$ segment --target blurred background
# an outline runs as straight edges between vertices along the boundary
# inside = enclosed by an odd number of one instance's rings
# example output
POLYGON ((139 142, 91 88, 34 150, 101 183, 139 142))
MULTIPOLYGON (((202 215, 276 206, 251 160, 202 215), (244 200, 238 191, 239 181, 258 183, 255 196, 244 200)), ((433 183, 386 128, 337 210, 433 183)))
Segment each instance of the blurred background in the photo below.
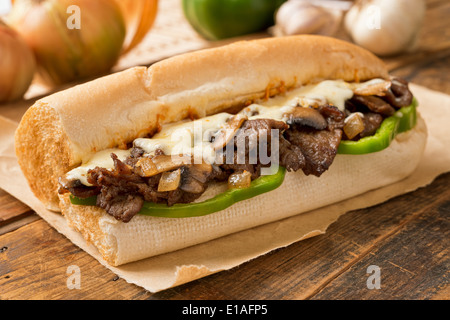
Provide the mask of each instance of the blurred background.
POLYGON ((9 12, 10 10, 12 5, 10 1, 3 1, 5 2, 0 2, 0 15, 3 15, 9 12))
POLYGON ((398 71, 419 61, 423 63, 445 59, 450 56, 450 1, 444 0, 223 0, 0 0, 0 47, 0 106, 19 101, 33 100, 39 97, 109 73, 140 65, 148 66, 157 61, 181 53, 221 45, 240 40, 267 37, 280 37, 295 34, 320 34, 335 37, 361 45, 381 57, 392 71, 398 71))

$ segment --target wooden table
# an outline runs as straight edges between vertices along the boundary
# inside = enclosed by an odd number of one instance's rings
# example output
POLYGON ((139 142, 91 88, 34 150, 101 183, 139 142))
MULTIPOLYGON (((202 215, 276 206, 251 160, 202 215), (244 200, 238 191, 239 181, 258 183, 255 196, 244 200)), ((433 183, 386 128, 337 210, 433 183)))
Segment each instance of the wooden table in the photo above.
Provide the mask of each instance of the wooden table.
MULTIPOLYGON (((154 294, 148 292, 119 278, 52 228, 25 205, 0 189, 0 299, 252 299, 449 299, 450 233, 449 223, 450 211, 450 172, 437 178, 431 185, 376 206, 347 213, 331 226, 325 235, 318 236, 275 251, 231 270, 218 273, 178 287, 154 294), (68 290, 66 283, 68 276, 66 272, 69 265, 77 265, 83 270, 81 289, 68 290), (379 268, 380 289, 368 289, 376 273, 373 268, 379 268)), ((419 51, 413 54, 386 59, 392 73, 415 83, 450 94, 450 3, 445 0, 429 0, 424 27, 420 37, 419 51)))

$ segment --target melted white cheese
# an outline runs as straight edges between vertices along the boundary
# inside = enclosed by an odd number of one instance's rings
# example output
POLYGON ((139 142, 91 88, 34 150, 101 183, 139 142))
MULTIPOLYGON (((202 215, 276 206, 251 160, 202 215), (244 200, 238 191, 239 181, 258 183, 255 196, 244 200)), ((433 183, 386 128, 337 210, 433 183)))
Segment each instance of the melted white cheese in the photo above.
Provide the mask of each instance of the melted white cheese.
POLYGON ((246 115, 249 120, 260 119, 272 119, 286 122, 287 119, 285 115, 290 112, 291 112, 294 106, 283 106, 285 105, 277 106, 267 106, 259 104, 253 104, 243 109, 240 113, 246 115))
POLYGON ((162 130, 151 138, 139 138, 133 141, 134 146, 141 148, 148 154, 153 154, 157 149, 161 149, 166 155, 172 155, 181 154, 194 156, 197 163, 201 163, 202 159, 211 163, 214 162, 215 154, 210 137, 225 126, 226 122, 234 115, 227 113, 221 113, 193 121, 184 121, 163 126, 162 130))
POLYGON ((111 170, 114 168, 114 162, 111 157, 111 153, 116 154, 119 160, 124 161, 130 154, 130 150, 114 149, 107 149, 96 153, 86 162, 80 166, 70 171, 66 175, 66 179, 71 180, 80 180, 82 184, 88 186, 92 185, 87 181, 87 173, 90 169, 94 169, 95 167, 99 167, 111 170))
MULTIPOLYGON (((220 130, 225 128, 226 122, 234 115, 227 113, 220 113, 193 121, 185 120, 163 126, 162 130, 151 138, 139 138, 134 141, 134 146, 142 148, 148 154, 153 154, 157 149, 161 149, 166 155, 184 154, 194 156, 194 162, 199 163, 203 161, 214 163, 216 154, 211 141, 211 137, 220 130)), ((364 83, 348 83, 341 80, 327 80, 316 84, 306 85, 259 103, 255 103, 243 109, 237 116, 245 116, 249 119, 271 119, 286 121, 285 115, 289 113, 294 107, 306 107, 323 104, 332 104, 344 112, 345 106, 345 101, 353 97, 353 89, 383 80, 375 79, 364 83)), ((69 172, 66 177, 70 179, 79 179, 84 185, 89 185, 86 179, 87 171, 97 166, 109 169, 114 168, 110 153, 115 152, 121 160, 125 159, 131 152, 116 149, 102 151, 96 154, 87 162, 69 172)))
POLYGON ((316 85, 310 85, 299 88, 296 93, 299 101, 299 105, 308 106, 303 103, 307 103, 311 100, 316 100, 321 102, 326 101, 326 102, 335 106, 340 110, 343 111, 345 110, 345 101, 353 97, 353 91, 350 84, 345 82, 341 80, 327 80, 320 83, 316 85))

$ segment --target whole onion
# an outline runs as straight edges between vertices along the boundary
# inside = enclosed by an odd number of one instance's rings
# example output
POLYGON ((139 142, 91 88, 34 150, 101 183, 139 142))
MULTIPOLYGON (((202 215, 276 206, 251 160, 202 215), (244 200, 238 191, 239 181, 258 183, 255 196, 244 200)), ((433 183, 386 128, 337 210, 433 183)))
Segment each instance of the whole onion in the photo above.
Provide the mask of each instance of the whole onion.
POLYGON ((126 30, 124 19, 121 10, 114 0, 15 0, 8 18, 11 25, 15 27, 24 38, 35 54, 39 74, 44 82, 51 85, 56 85, 101 75, 108 73, 120 56, 125 38, 126 30))
POLYGON ((0 20, 0 102, 13 101, 21 98, 30 86, 34 75, 36 66, 33 53, 19 34, 0 20))
POLYGON ((153 25, 155 21, 158 10, 158 0, 116 0, 122 11, 125 19, 127 30, 124 46, 122 54, 127 53, 137 46, 144 38, 153 25))

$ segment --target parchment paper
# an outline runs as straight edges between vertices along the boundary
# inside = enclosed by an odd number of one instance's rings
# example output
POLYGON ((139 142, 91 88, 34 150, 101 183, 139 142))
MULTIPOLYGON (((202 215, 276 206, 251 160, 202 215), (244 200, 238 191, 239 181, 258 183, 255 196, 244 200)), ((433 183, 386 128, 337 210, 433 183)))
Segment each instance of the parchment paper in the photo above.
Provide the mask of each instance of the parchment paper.
POLYGON ((58 231, 95 258, 113 272, 127 281, 142 287, 151 292, 156 292, 200 278, 216 272, 229 269, 274 250, 304 239, 324 233, 330 224, 337 220, 339 216, 349 211, 378 204, 398 195, 412 191, 429 184, 440 174, 450 171, 450 96, 412 84, 411 89, 420 102, 419 111, 427 123, 429 136, 425 153, 416 171, 405 180, 326 207, 224 237, 198 245, 170 253, 127 264, 119 267, 112 267, 106 264, 99 255, 95 247, 86 243, 78 233, 68 227, 64 218, 59 214, 48 211, 32 194, 18 166, 14 151, 14 142, 13 135, 19 119, 25 108, 12 110, 7 106, 0 106, 0 187, 29 206, 58 231))

